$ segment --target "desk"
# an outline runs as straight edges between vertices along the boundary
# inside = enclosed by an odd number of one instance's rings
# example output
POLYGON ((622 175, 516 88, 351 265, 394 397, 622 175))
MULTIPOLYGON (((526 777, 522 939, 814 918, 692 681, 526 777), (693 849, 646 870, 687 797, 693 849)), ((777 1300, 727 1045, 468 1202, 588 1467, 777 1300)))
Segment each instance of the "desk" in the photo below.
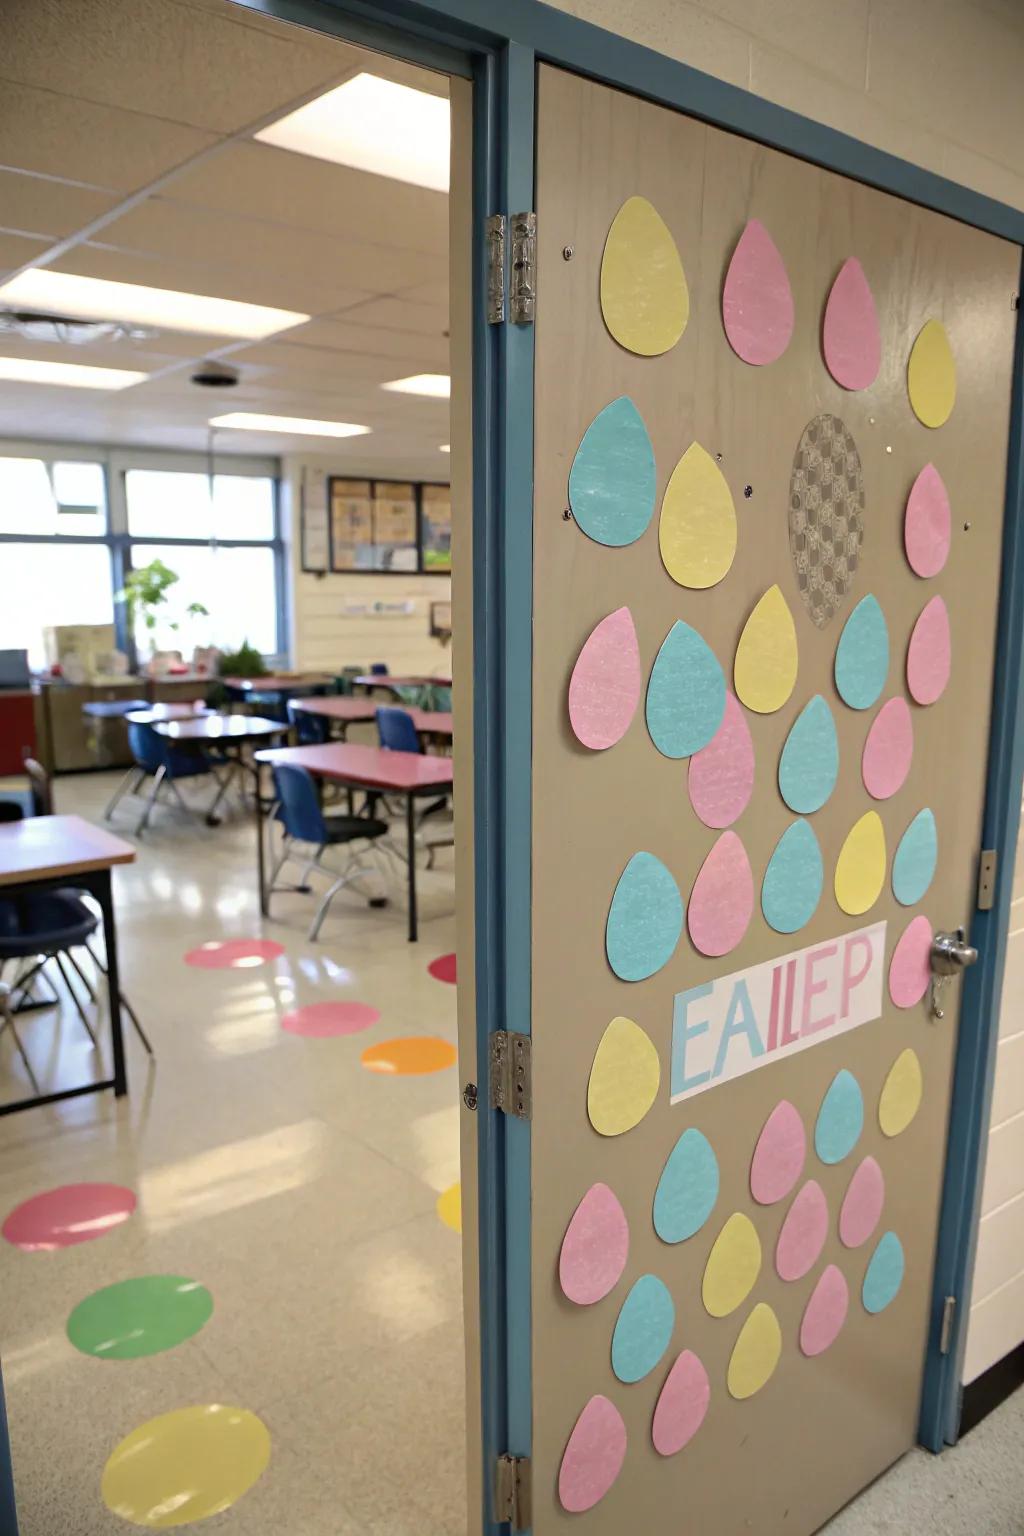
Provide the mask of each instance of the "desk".
MULTIPOLYGON (((240 749, 248 743, 287 735, 290 727, 285 723, 257 716, 213 714, 191 719, 165 721, 152 726, 154 731, 177 746, 199 752, 214 746, 231 753, 233 760, 206 817, 207 825, 217 825, 216 812, 231 783, 232 770, 245 768, 240 749)), ((257 808, 259 814, 259 768, 254 771, 257 808)))
MULTIPOLYGON (((372 699, 340 696, 322 698, 310 698, 293 701, 296 710, 338 723, 341 727, 340 738, 344 741, 349 724, 371 722, 375 719, 377 706, 372 699)), ((452 735, 452 712, 428 711, 413 707, 407 709, 419 734, 450 742, 452 735)))
POLYGON ((75 888, 85 890, 95 897, 101 909, 107 961, 107 980, 111 1028, 114 1078, 108 1079, 0 1106, 0 1115, 113 1087, 117 1098, 128 1093, 122 1032, 116 925, 112 896, 111 867, 132 862, 137 854, 133 846, 77 816, 32 817, 16 823, 0 825, 0 896, 33 889, 75 888))
POLYGON ((163 722, 189 720, 204 717, 215 713, 200 700, 191 703, 156 703, 144 710, 129 712, 124 718, 130 723, 153 726, 163 722))
MULTIPOLYGON (((305 767, 312 776, 330 780, 349 787, 405 796, 408 868, 408 939, 414 943, 418 936, 415 851, 415 800, 421 796, 446 794, 454 784, 452 758, 386 750, 378 747, 339 743, 321 745, 261 751, 256 754, 256 765, 292 764, 305 767)), ((261 911, 268 916, 264 872, 262 797, 257 793, 258 818, 257 823, 258 863, 261 911)))
POLYGON ((382 689, 391 693, 397 697, 401 689, 430 687, 430 686, 451 688, 452 682, 451 677, 436 677, 423 675, 395 676, 388 674, 361 674, 352 679, 353 685, 364 689, 369 693, 376 689, 382 689))

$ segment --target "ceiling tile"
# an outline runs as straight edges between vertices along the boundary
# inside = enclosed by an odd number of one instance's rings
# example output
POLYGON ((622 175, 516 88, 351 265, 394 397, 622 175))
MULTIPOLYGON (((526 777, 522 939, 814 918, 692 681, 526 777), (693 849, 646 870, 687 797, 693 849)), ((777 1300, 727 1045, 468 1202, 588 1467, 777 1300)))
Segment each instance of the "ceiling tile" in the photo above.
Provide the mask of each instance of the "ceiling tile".
POLYGON ((403 360, 420 365, 407 371, 448 371, 449 341, 441 335, 427 335, 411 332, 399 332, 357 324, 365 312, 360 306, 351 311, 352 319, 317 318, 289 334, 289 341, 299 347, 312 350, 323 348, 350 355, 363 355, 392 360, 391 372, 394 360, 403 360))
POLYGON ((0 229, 0 274, 7 274, 19 268, 27 262, 34 260, 46 250, 49 244, 47 240, 29 238, 0 229))
POLYGON ((54 238, 66 236, 78 230, 116 205, 118 199, 115 194, 30 174, 9 172, 0 169, 0 217, 5 227, 54 238))
POLYGON ((346 309, 344 318, 363 325, 389 330, 443 338, 448 330, 448 308, 415 304, 392 298, 378 298, 346 309))

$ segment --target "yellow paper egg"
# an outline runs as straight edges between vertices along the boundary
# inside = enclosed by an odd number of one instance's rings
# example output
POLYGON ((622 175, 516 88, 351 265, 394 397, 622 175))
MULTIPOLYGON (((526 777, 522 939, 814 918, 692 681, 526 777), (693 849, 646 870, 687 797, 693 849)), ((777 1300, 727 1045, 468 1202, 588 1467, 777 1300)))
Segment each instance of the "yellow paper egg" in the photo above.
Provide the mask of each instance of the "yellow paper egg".
POLYGON ((886 878, 886 850, 884 828, 877 811, 869 811, 854 824, 843 843, 836 865, 834 881, 835 897, 840 908, 849 915, 860 915, 868 911, 879 897, 886 878))
POLYGON ((955 362, 945 328, 939 320, 929 319, 916 338, 908 360, 907 383, 911 406, 918 419, 929 428, 941 427, 951 414, 956 399, 956 373, 955 362))
POLYGON ((748 1296, 760 1273, 762 1256, 760 1242, 754 1225, 745 1214, 736 1212, 726 1221, 711 1250, 703 1276, 702 1297, 705 1308, 712 1317, 722 1318, 733 1312, 748 1296))
POLYGON ((741 1400, 751 1397, 764 1386, 773 1374, 781 1354, 782 1338, 778 1320, 772 1308, 763 1302, 755 1306, 741 1329, 729 1361, 727 1376, 728 1391, 735 1398, 741 1400))
POLYGON ((758 713, 771 713, 782 707, 790 697, 797 679, 798 659, 796 632, 792 615, 779 586, 774 584, 761 598, 747 620, 738 643, 734 665, 734 687, 736 695, 746 707, 758 713))
POLYGON ((456 1182, 445 1189, 438 1197, 435 1204, 437 1214, 442 1223, 458 1233, 462 1233, 461 1192, 461 1182, 456 1182))
POLYGON ((653 205, 645 197, 632 196, 621 206, 609 229, 601 264, 600 293, 603 320, 614 339, 627 350, 645 356, 660 355, 674 346, 682 335, 689 317, 689 294, 682 263, 673 237, 653 205))
POLYGON ((659 529, 659 546, 665 568, 674 581, 687 588, 704 589, 713 586, 727 574, 735 556, 737 540, 736 512, 729 487, 716 462, 699 443, 694 441, 679 460, 668 483, 662 505, 659 529))
POLYGON ((913 1049, 908 1047, 897 1057, 886 1078, 879 1100, 879 1124, 884 1134, 889 1137, 896 1137, 905 1130, 915 1117, 920 1105, 923 1091, 922 1073, 919 1059, 913 1049))
POLYGON ((588 1114, 593 1126, 601 1135, 614 1136, 630 1130, 642 1120, 654 1102, 660 1085, 660 1061, 657 1050, 644 1030, 627 1017, 619 1016, 611 1021, 604 1032, 593 1061, 588 1088, 588 1114))

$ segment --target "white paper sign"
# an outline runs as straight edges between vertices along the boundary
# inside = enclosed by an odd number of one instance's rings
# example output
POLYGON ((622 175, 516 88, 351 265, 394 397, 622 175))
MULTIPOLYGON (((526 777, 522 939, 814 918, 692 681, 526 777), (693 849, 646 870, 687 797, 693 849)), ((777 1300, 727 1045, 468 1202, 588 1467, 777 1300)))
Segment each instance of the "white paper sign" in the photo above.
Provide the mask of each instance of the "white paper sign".
POLYGON ((719 1084, 771 1064, 876 1019, 881 1016, 886 924, 881 922, 677 993, 674 1000, 670 1091, 672 1103, 680 1102, 719 1084))

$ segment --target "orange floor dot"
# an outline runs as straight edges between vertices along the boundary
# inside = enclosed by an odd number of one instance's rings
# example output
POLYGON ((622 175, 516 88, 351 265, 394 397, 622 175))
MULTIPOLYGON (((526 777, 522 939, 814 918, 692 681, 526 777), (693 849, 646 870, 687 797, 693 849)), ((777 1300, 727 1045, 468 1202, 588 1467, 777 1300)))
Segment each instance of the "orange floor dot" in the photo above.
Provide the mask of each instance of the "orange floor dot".
POLYGON ((393 1075, 420 1075, 435 1072, 454 1065, 457 1058, 456 1049, 451 1043, 437 1037, 402 1037, 382 1042, 367 1048, 362 1054, 362 1064, 368 1071, 393 1075))

